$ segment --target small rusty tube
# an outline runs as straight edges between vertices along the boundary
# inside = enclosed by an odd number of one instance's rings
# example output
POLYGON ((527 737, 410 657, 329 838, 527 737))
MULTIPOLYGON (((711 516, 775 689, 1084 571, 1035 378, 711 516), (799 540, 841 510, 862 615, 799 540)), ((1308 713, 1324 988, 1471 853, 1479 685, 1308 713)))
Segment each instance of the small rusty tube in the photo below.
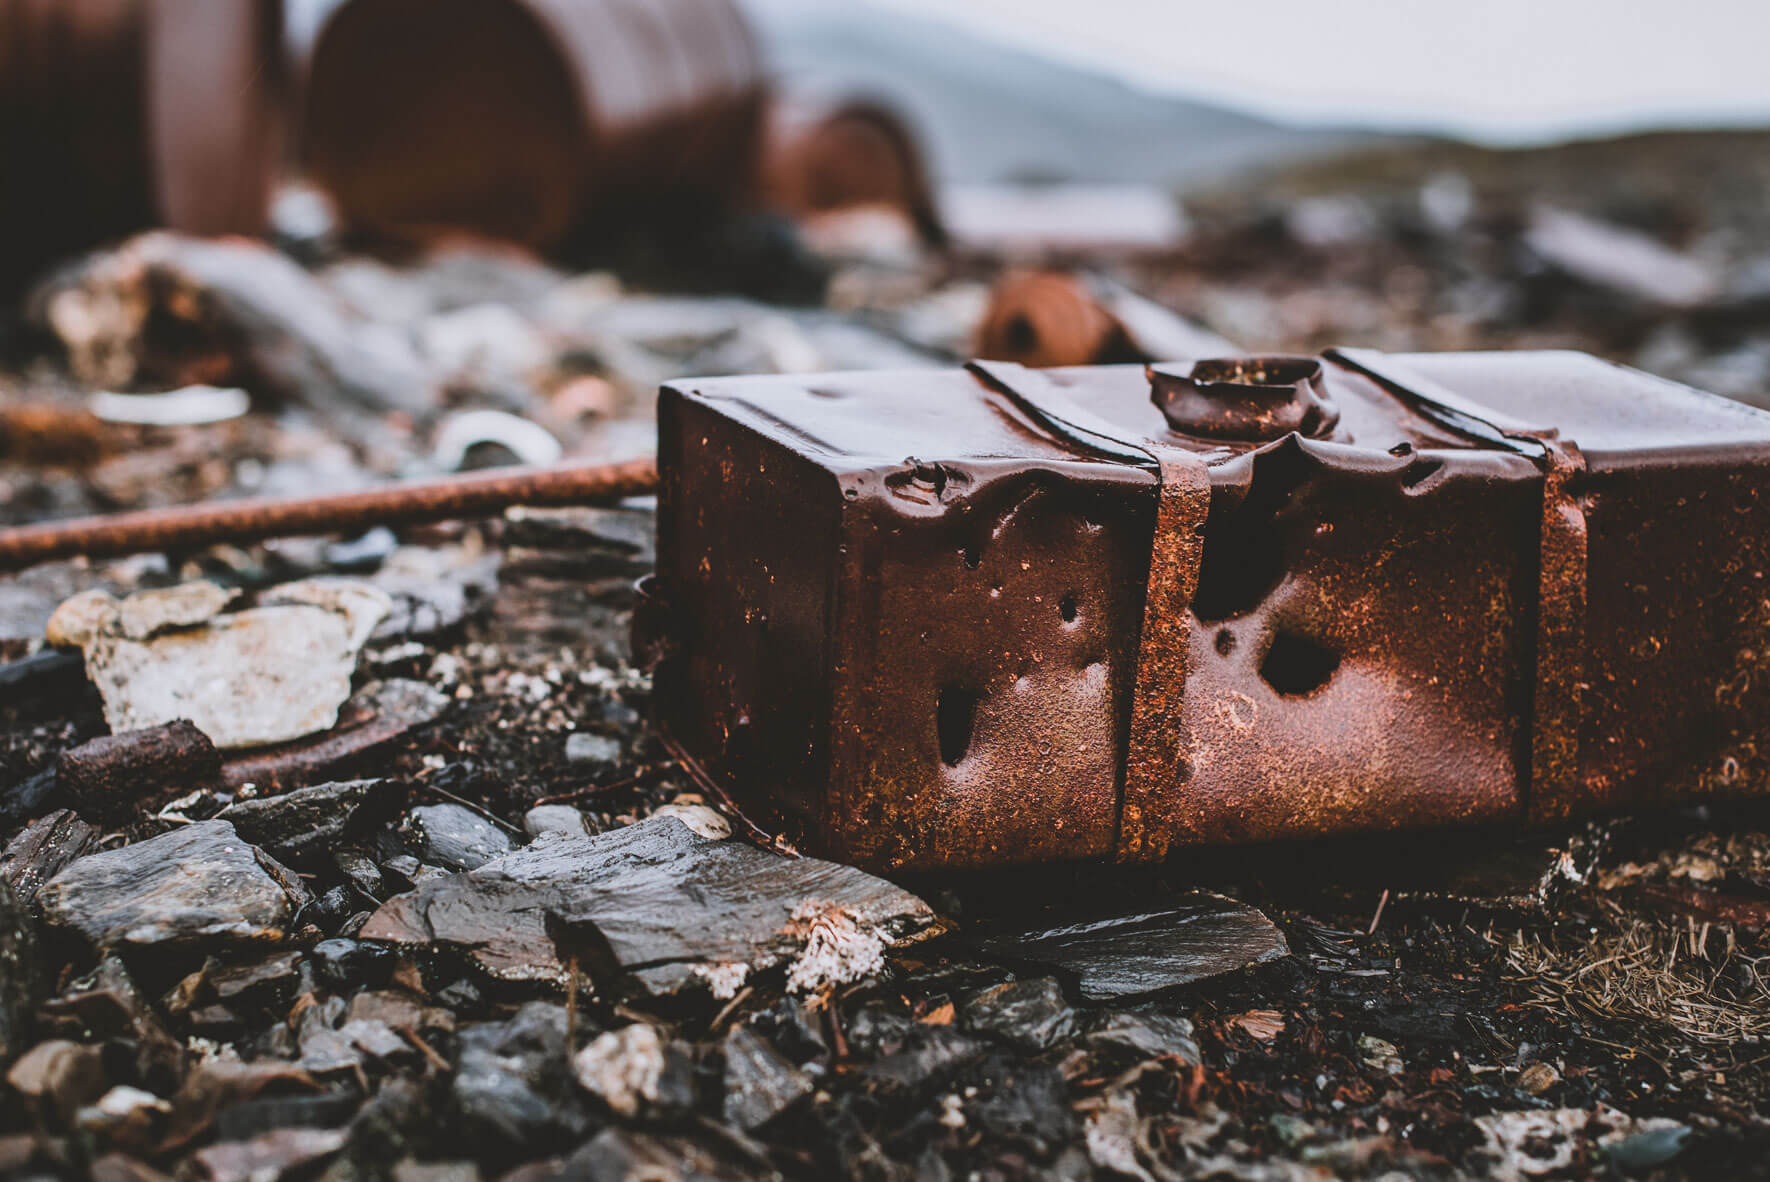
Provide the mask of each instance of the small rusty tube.
POLYGON ((95 558, 309 534, 362 531, 383 524, 412 524, 492 515, 516 505, 564 505, 602 502, 656 491, 656 462, 648 457, 616 464, 545 469, 499 470, 318 497, 246 500, 46 522, 0 531, 0 570, 16 570, 42 562, 79 556, 95 558))
POLYGON ((900 112, 881 102, 857 97, 829 105, 791 98, 772 104, 769 113, 761 180, 764 203, 803 219, 868 206, 879 206, 896 210, 905 217, 925 244, 938 248, 947 238, 918 136, 900 112))

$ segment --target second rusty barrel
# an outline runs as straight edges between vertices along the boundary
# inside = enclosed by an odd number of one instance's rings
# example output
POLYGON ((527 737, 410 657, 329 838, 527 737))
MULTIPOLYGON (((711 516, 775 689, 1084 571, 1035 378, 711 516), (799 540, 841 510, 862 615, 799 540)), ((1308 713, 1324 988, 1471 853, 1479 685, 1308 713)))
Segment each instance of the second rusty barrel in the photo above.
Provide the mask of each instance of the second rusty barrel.
POLYGON ((15 283, 64 254, 158 224, 193 233, 255 233, 264 229, 282 150, 281 0, 241 0, 224 4, 199 4, 184 0, 0 0, 0 288, 15 283))
POLYGON ((459 231, 499 237, 543 250, 560 248, 592 226, 601 213, 740 202, 752 189, 765 89, 759 55, 733 0, 345 0, 321 28, 308 64, 303 134, 305 159, 316 180, 332 194, 347 228, 397 240, 420 241, 459 231))

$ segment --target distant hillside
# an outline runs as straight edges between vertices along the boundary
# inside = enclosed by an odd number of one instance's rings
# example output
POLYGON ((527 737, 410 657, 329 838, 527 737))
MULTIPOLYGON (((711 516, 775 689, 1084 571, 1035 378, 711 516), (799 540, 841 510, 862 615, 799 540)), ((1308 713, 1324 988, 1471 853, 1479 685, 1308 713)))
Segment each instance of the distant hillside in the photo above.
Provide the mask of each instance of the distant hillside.
POLYGON ((1249 167, 1279 164, 1377 141, 1368 133, 1293 129, 1212 105, 1146 93, 1104 75, 1045 59, 933 21, 877 9, 855 0, 744 0, 775 73, 791 86, 813 91, 860 92, 888 98, 917 121, 929 145, 938 176, 953 181, 990 181, 1030 177, 1190 185, 1208 182, 1249 167))

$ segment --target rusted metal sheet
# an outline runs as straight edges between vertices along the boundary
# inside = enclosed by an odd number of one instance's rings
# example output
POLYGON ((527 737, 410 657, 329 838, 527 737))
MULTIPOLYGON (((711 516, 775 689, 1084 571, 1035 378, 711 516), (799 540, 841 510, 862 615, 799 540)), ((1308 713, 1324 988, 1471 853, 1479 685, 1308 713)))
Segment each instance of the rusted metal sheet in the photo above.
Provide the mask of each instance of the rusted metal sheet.
POLYGON ((267 222, 271 191, 282 159, 281 0, 254 0, 210 5, 178 0, 9 0, 0 6, 0 154, 7 182, 0 186, 0 283, 16 283, 63 254, 155 225, 201 234, 261 232, 267 222))
POLYGON ((927 246, 943 245, 946 235, 917 136, 900 113, 880 102, 857 98, 828 104, 790 98, 770 105, 761 179, 764 203, 801 220, 866 207, 883 207, 901 214, 927 246))
POLYGON ((346 0, 321 29, 306 69, 303 135, 305 159, 353 229, 410 241, 468 231, 552 250, 591 230, 597 217, 742 201, 752 193, 764 111, 761 66, 750 34, 731 0, 346 0))
POLYGON ((1761 590, 1770 559, 1770 415, 1578 354, 1548 353, 1391 356, 1350 349, 1316 358, 1255 358, 1039 371, 1001 364, 947 372, 718 379, 672 384, 660 401, 660 565, 637 610, 639 650, 655 662, 658 722, 718 780, 805 845, 881 869, 953 868, 1084 857, 1154 859, 1177 847, 1455 824, 1555 819, 1595 807, 1770 790, 1758 737, 1770 721, 1770 601, 1761 590))

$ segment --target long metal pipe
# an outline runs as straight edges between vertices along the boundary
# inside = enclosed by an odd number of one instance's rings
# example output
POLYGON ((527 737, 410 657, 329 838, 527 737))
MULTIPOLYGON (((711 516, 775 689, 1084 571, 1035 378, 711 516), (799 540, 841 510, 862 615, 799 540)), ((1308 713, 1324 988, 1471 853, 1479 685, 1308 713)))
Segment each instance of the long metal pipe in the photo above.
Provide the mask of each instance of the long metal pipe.
POLYGON ((97 558, 311 534, 360 532, 378 525, 410 524, 488 516, 518 505, 594 504, 652 492, 658 487, 655 461, 649 457, 620 463, 538 469, 498 470, 316 497, 244 499, 213 504, 149 510, 33 524, 0 531, 0 570, 16 570, 46 561, 82 556, 97 558))

